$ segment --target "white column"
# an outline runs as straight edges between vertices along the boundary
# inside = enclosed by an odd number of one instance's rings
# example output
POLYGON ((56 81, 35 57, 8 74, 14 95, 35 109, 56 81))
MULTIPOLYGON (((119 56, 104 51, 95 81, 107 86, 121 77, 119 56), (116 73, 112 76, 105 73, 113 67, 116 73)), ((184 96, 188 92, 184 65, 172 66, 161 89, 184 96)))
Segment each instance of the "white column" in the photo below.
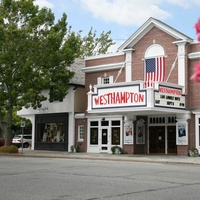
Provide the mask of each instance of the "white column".
POLYGON ((126 77, 125 81, 127 82, 131 82, 132 80, 132 55, 133 49, 126 49, 125 51, 124 49, 125 55, 125 65, 126 63, 125 74, 126 76, 125 79, 126 77))
POLYGON ((70 152, 70 150, 71 146, 75 144, 75 131, 74 127, 75 125, 74 121, 75 121, 74 117, 74 113, 70 112, 69 115, 68 123, 69 121, 68 128, 68 152, 70 152))
POLYGON ((92 110, 92 93, 93 95, 92 89, 92 85, 89 86, 90 91, 86 94, 88 94, 88 102, 87 109, 88 111, 92 110))
POLYGON ((35 115, 30 115, 32 116, 22 116, 25 118, 30 120, 32 124, 32 138, 31 149, 33 150, 36 148, 34 147, 35 141, 35 115))
POLYGON ((183 91, 184 94, 185 92, 185 84, 186 76, 185 78, 186 70, 186 60, 185 62, 186 51, 185 44, 186 46, 186 41, 176 41, 178 42, 174 42, 178 47, 178 56, 177 54, 178 58, 178 85, 184 86, 183 91))
POLYGON ((153 108, 154 106, 155 96, 154 89, 152 88, 146 88, 147 94, 146 92, 147 97, 146 95, 147 105, 148 108, 153 108))
POLYGON ((68 122, 69 122, 68 127, 68 152, 70 152, 70 150, 71 146, 75 144, 75 123, 74 108, 74 98, 76 90, 75 91, 72 87, 70 93, 71 94, 70 99, 70 103, 71 107, 70 105, 71 110, 70 111, 72 112, 69 112, 69 116, 67 117, 69 117, 68 122))
POLYGON ((199 135, 200 133, 199 128, 200 124, 199 120, 200 116, 200 111, 198 110, 194 111, 193 110, 193 114, 195 114, 195 133, 196 147, 199 151, 200 153, 200 141, 199 143, 200 140, 199 135))

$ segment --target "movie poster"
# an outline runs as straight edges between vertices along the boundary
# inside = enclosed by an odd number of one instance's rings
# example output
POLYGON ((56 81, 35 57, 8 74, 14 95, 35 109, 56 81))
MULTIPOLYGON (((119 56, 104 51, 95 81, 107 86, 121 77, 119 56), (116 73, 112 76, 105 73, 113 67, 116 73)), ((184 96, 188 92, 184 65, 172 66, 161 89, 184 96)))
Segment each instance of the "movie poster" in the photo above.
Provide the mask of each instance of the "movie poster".
POLYGON ((187 128, 187 124, 186 122, 184 123, 177 123, 177 145, 188 145, 188 133, 187 128))
POLYGON ((124 129, 125 127, 125 131, 123 132, 125 132, 124 139, 124 144, 133 144, 133 126, 132 121, 131 123, 125 124, 124 129))

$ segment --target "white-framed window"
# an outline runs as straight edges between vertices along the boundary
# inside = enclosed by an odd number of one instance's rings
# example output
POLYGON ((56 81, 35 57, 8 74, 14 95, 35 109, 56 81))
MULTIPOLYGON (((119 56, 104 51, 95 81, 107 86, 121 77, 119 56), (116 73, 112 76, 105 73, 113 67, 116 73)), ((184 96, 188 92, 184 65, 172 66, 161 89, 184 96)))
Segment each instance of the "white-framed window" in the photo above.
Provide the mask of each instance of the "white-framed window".
POLYGON ((97 79, 97 83, 98 85, 107 84, 112 84, 113 82, 113 76, 107 76, 105 77, 98 77, 97 79))
POLYGON ((79 125, 78 128, 78 141, 83 141, 84 139, 84 126, 83 125, 79 125))
POLYGON ((109 77, 105 77, 103 78, 102 79, 102 84, 109 84, 110 82, 110 78, 109 77))

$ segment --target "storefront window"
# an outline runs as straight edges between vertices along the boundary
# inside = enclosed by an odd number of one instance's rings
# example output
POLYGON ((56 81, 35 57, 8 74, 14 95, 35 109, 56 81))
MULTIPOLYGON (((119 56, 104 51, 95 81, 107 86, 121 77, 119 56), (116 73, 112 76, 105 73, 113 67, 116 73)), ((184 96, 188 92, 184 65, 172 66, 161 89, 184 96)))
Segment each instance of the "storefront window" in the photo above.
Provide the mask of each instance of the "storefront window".
POLYGON ((112 121, 112 126, 120 126, 120 121, 118 120, 114 120, 116 121, 112 121))
POLYGON ((90 126, 98 126, 98 121, 91 121, 90 124, 90 126))
POLYGON ((39 123, 38 125, 38 129, 37 134, 38 132, 37 138, 37 142, 55 142, 57 143, 64 142, 64 131, 63 133, 64 124, 62 123, 39 123))
POLYGON ((98 128, 91 128, 90 131, 90 144, 93 145, 97 145, 98 143, 98 128))
POLYGON ((109 121, 101 121, 101 126, 109 126, 109 121))
POLYGON ((112 145, 120 145, 120 127, 112 127, 112 145))

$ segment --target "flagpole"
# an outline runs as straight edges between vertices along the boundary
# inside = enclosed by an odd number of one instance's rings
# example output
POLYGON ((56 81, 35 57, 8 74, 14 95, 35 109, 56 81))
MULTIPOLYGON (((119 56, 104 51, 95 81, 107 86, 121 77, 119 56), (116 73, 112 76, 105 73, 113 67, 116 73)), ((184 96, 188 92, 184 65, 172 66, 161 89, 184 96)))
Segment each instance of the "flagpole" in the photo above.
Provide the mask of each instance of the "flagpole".
POLYGON ((119 71, 118 72, 117 76, 114 82, 114 84, 117 80, 122 71, 123 67, 124 69, 125 63, 123 63, 123 64, 119 71))
POLYGON ((175 67, 176 62, 178 58, 178 55, 177 55, 175 60, 172 65, 170 71, 166 80, 167 83, 168 81, 168 80, 172 72, 172 71, 175 67))

